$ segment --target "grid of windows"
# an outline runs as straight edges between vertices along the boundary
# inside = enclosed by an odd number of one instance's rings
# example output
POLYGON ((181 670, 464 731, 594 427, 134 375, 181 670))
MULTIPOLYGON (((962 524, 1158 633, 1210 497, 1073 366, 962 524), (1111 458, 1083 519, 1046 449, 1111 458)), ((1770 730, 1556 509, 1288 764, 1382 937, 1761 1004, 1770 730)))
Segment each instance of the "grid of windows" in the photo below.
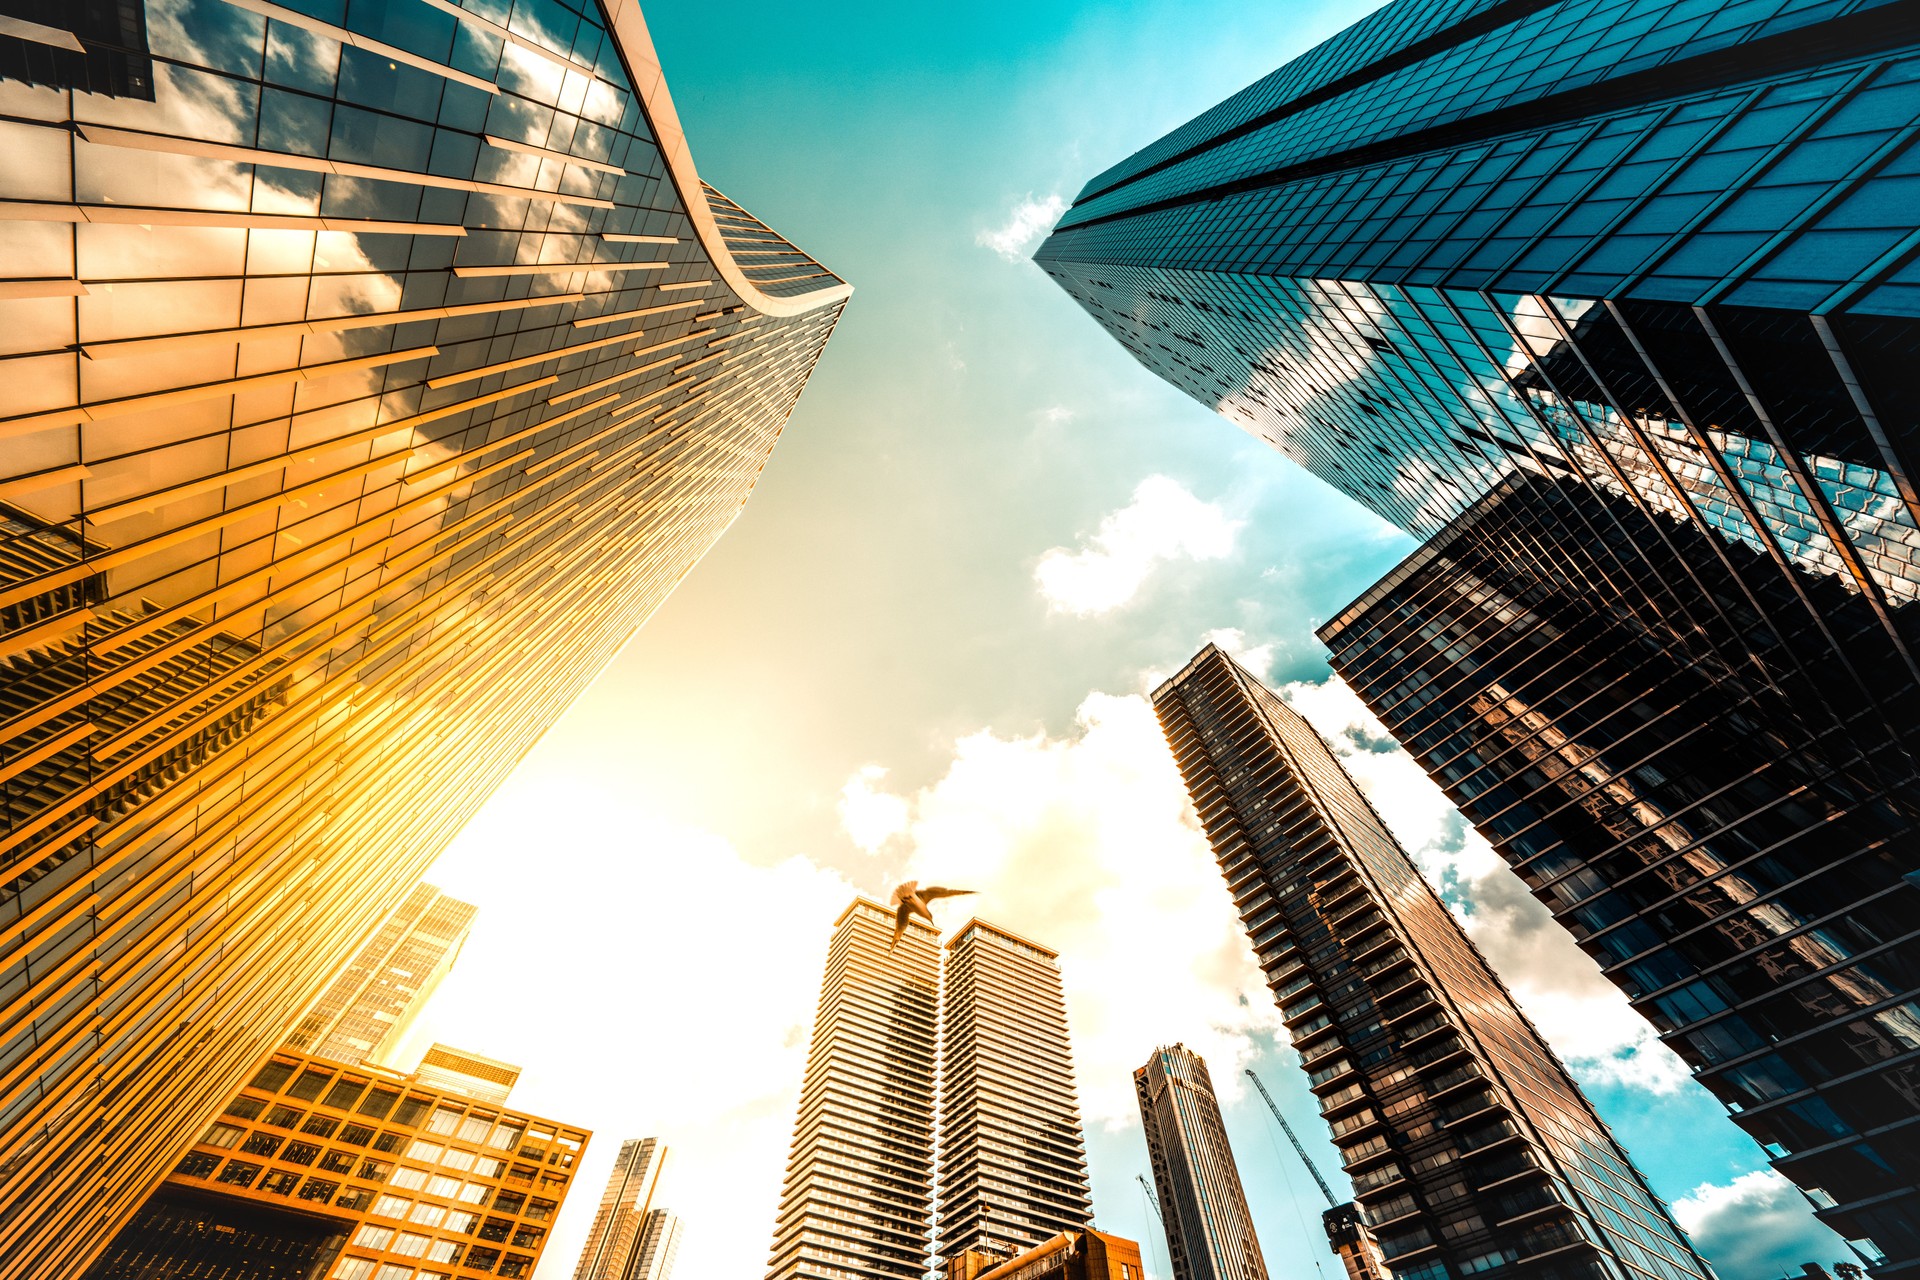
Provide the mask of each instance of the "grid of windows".
POLYGON ((1820 1216, 1890 1271, 1920 1254, 1920 950, 1907 881, 1919 812, 1911 767, 1862 684, 1891 692, 1902 674, 1894 657, 1850 673, 1832 656, 1830 634, 1875 630, 1861 599, 1817 580, 1802 585, 1822 604, 1821 627, 1780 594, 1772 568, 1753 550, 1722 557, 1704 533, 1575 484, 1514 481, 1488 497, 1322 630, 1337 669, 1701 1077, 1817 1205, 1820 1216))
POLYGON ((325 1222, 325 1229, 304 1233, 332 1244, 313 1260, 333 1280, 378 1273, 399 1280, 451 1275, 492 1275, 514 1280, 531 1276, 590 1134, 433 1089, 415 1079, 283 1052, 272 1057, 177 1164, 155 1199, 88 1273, 92 1280, 117 1280, 127 1265, 190 1261, 156 1237, 154 1217, 168 1223, 185 1203, 206 1205, 202 1217, 215 1223, 252 1222, 325 1222))
POLYGON ((833 1274, 856 1280, 920 1280, 927 1267, 932 1220, 933 1120, 939 943, 936 929, 914 918, 894 946, 892 910, 859 898, 838 919, 829 949, 767 1274, 770 1280, 833 1274))
POLYGON ((1417 1263, 1457 1277, 1550 1263, 1572 1275, 1698 1280, 1711 1274, 1657 1197, 1324 743, 1296 712, 1211 645, 1155 693, 1156 709, 1246 927, 1383 1256, 1394 1275, 1417 1263))
POLYGON ((1175 1280, 1266 1280, 1268 1273, 1206 1064, 1182 1045, 1158 1048, 1146 1064, 1134 1072, 1134 1084, 1175 1280))
POLYGON ((15 1016, 0 1046, 0 1278, 77 1271, 419 874, 513 763, 739 514, 850 292, 836 277, 697 178, 637 7, 584 0, 149 0, 143 5, 40 5, 41 28, 13 24, 0 46, 0 477, 0 855, 0 978, 15 1016))
POLYGON ((978 920, 967 923, 947 945, 943 979, 939 1155, 939 1203, 935 1255, 950 1259, 968 1248, 995 1255, 1015 1254, 1061 1232, 1084 1230, 1092 1216, 1085 1150, 1060 973, 1054 953, 978 920))

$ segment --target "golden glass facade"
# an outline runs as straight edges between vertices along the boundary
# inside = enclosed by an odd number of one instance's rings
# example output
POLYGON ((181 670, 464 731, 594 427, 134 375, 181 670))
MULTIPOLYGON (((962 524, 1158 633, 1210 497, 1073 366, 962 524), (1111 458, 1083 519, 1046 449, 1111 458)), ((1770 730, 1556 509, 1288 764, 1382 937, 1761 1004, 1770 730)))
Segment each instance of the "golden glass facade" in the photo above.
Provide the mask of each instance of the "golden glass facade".
POLYGON ((204 1131, 88 1274, 89 1280, 132 1280, 156 1274, 203 1275, 208 1225, 215 1235, 240 1227, 255 1236, 252 1248, 222 1258, 236 1276, 284 1276, 290 1239, 306 1246, 298 1260, 316 1280, 443 1280, 484 1275, 523 1280, 532 1275, 590 1133, 432 1087, 418 1078, 289 1053, 275 1053, 204 1131))
POLYGON ((0 38, 0 366, 0 850, 8 868, 0 901, 0 1280, 81 1269, 497 783, 739 513, 851 290, 697 177, 636 5, 557 0, 151 0, 119 35, 60 5, 0 38))
POLYGON ((471 927, 477 909, 422 882, 414 888, 335 979, 286 1040, 288 1048, 342 1061, 386 1061, 381 1054, 401 1042, 409 1025, 451 967, 471 927))

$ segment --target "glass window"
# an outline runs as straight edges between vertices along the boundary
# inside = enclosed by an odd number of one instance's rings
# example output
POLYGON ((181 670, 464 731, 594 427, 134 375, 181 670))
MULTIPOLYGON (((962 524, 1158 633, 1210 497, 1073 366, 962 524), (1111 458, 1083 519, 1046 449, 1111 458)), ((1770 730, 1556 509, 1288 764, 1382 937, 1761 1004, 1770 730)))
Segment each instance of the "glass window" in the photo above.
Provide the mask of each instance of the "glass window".
POLYGON ((404 1217, 412 1202, 406 1198, 389 1194, 383 1194, 376 1201, 371 1211, 373 1216, 398 1219, 404 1217))
POLYGON ((429 1132, 438 1135, 451 1135, 456 1131, 462 1113, 443 1107, 435 1110, 426 1127, 429 1132))
POLYGON ((291 1096, 310 1102, 318 1099, 331 1077, 331 1073, 309 1068, 303 1072, 286 1091, 291 1096))
POLYGON ((361 1225, 352 1237, 352 1243, 357 1246, 378 1250, 384 1250, 395 1234, 393 1229, 368 1223, 361 1225))
POLYGON ((342 1110, 351 1110, 354 1104, 366 1087, 366 1082, 352 1079, 342 1076, 326 1094, 323 1105, 342 1110))
POLYGON ((294 1072, 294 1064, 274 1059, 260 1070, 251 1083, 250 1087, 266 1092, 278 1092, 294 1072))
POLYGON ((361 1104, 357 1109, 359 1113, 376 1119, 384 1119, 400 1096, 396 1091, 383 1088, 374 1088, 368 1092, 361 1104))
POLYGON ((201 1139, 201 1143, 223 1149, 232 1148, 248 1130, 238 1126, 216 1122, 201 1139))

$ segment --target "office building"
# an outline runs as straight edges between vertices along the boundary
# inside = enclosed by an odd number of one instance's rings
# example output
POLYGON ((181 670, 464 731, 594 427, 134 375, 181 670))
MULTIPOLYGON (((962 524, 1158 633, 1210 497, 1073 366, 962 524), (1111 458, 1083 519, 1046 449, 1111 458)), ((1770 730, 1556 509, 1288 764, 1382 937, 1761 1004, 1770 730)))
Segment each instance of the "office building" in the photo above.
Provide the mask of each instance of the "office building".
POLYGON ((86 1273, 86 1280, 146 1280, 157 1275, 219 1275, 230 1280, 273 1280, 296 1276, 330 1280, 396 1280, 400 1277, 480 1274, 522 1280, 532 1275, 590 1136, 587 1132, 436 1089, 416 1077, 283 1051, 271 1057, 188 1149, 86 1273))
POLYGON ((1145 1280, 1138 1243, 1088 1228, 1058 1234, 1010 1256, 969 1248, 950 1258, 945 1267, 945 1280, 1021 1280, 1043 1276, 1050 1280, 1145 1280))
POLYGON ((574 1280, 627 1280, 644 1234, 652 1202, 667 1155, 667 1147, 658 1138, 624 1140, 608 1180, 574 1272, 574 1280))
MULTIPOLYGON (((1770 621, 1798 616, 1809 649, 1822 641, 1792 596, 1750 590, 1777 580, 1757 550, 1715 548, 1704 531, 1657 519, 1583 485, 1512 481, 1497 489, 1322 628, 1337 670, 1713 1091, 1815 1204, 1819 1216, 1890 1276, 1920 1267, 1920 944, 1913 908, 1915 795, 1871 748, 1889 740, 1856 682, 1875 670, 1796 661, 1794 635, 1770 621)), ((1828 578, 1794 584, 1855 635, 1876 627, 1865 599, 1828 578)))
POLYGON ((152 0, 146 5, 38 5, 0 34, 0 426, 0 847, 9 867, 0 934, 10 1021, 0 1035, 0 1280, 78 1274, 417 881, 453 832, 739 514, 846 302, 848 286, 698 177, 636 3, 543 3, 533 12, 397 0, 298 8, 262 0, 152 0))
POLYGON ((937 987, 940 950, 936 928, 913 918, 894 946, 895 912, 866 899, 857 899, 837 918, 829 948, 767 1273, 770 1280, 826 1275, 871 1280, 922 1280, 930 1250, 937 987))
POLYGON ((428 1047, 413 1072, 414 1078, 429 1086, 457 1093, 476 1100, 505 1103, 520 1075, 519 1066, 436 1042, 428 1047))
POLYGON ((1785 4, 1766 14, 1667 0, 1632 15, 1577 0, 1440 8, 1398 0, 1090 182, 1037 258, 1147 366, 1387 519, 1434 544, 1369 593, 1328 637, 1376 710, 1693 1066, 1882 1278, 1920 1276, 1920 1169, 1910 1157, 1920 1086, 1910 1015, 1920 980, 1910 920, 1920 783, 1920 498, 1910 397, 1920 353, 1914 218, 1900 191, 1920 166, 1910 122, 1920 113, 1920 27, 1904 3, 1785 4), (1468 599, 1483 580, 1547 622, 1513 652, 1446 640, 1501 670, 1477 676, 1433 639, 1449 626, 1506 627, 1497 607, 1468 599), (1593 702, 1536 681, 1581 671, 1593 702), (1549 633, 1574 618, 1606 618, 1602 634, 1549 633), (1757 1007, 1778 986, 1792 1010, 1757 1007))
POLYGON ((684 1221, 671 1211, 663 1208, 654 1208, 647 1213, 632 1267, 624 1280, 669 1280, 679 1247, 684 1221))
POLYGON ((452 966, 470 930, 477 909, 422 882, 414 889, 360 950, 286 1039, 287 1048, 339 1061, 388 1062, 382 1054, 398 1047, 413 1019, 452 966))
POLYGON ((1211 644, 1154 693, 1155 708, 1374 1237, 1395 1280, 1438 1280, 1483 1275, 1565 1280, 1708 1280, 1712 1273, 1560 1064, 1325 744, 1297 713, 1211 644))
POLYGON ((1135 1071, 1134 1080, 1174 1280, 1266 1280, 1268 1273, 1207 1066, 1200 1057, 1178 1044, 1156 1050, 1145 1065, 1135 1071))
POLYGON ((942 999, 937 1255, 946 1257, 970 1248, 990 1253, 1017 1252, 1067 1231, 1085 1230, 1092 1217, 1086 1158, 1057 953, 992 924, 973 919, 946 944, 942 999))
POLYGON ((1908 126, 1920 112, 1920 28, 1899 2, 1785 3, 1764 14, 1660 0, 1623 23, 1617 10, 1586 0, 1442 7, 1397 0, 1090 181, 1036 256, 1041 265, 1146 366, 1410 533, 1429 536, 1516 468, 1581 479, 1775 552, 1788 564, 1849 579, 1882 616, 1918 594, 1911 427, 1901 411, 1920 332, 1913 218, 1900 192, 1920 157, 1908 126))

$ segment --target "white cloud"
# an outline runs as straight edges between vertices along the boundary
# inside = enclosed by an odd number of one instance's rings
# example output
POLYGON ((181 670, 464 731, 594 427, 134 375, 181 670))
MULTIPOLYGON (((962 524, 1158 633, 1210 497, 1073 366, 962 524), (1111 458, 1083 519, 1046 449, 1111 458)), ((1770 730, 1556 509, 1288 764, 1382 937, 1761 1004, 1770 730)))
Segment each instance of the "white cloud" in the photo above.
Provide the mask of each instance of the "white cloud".
POLYGON ((876 784, 887 775, 888 769, 877 765, 868 765, 856 771, 843 786, 837 809, 843 827, 855 845, 871 855, 877 853, 886 842, 906 829, 908 818, 908 805, 901 798, 877 789, 876 784))
POLYGON ((1276 644, 1272 641, 1253 646, 1240 628, 1219 628, 1207 632, 1202 638, 1203 644, 1210 643, 1225 652, 1257 678, 1264 680, 1269 677, 1276 651, 1276 644))
POLYGON ((1038 588, 1054 610, 1085 616, 1108 612, 1130 602, 1157 564, 1183 557, 1199 561, 1223 558, 1232 552, 1242 522, 1228 517, 1219 505, 1201 501, 1178 482, 1164 475, 1153 475, 1139 483, 1128 506, 1108 514, 1078 552, 1055 546, 1044 554, 1033 572, 1038 588))
POLYGON ((1052 405, 1038 411, 1034 416, 1041 425, 1050 427, 1063 425, 1075 419, 1077 411, 1069 407, 1060 405, 1052 405))
POLYGON ((996 228, 981 230, 976 236, 976 243, 992 250, 1010 262, 1018 262, 1026 259, 1030 251, 1053 227, 1067 207, 1066 201, 1057 192, 1036 200, 1030 194, 1014 206, 1004 224, 996 228))
POLYGON ((1553 1048, 1584 1079, 1632 1086, 1663 1094, 1681 1087, 1690 1075, 1682 1061, 1657 1039, 1651 1028, 1515 875, 1344 682, 1332 676, 1323 683, 1292 682, 1279 692, 1319 731, 1429 879, 1446 893, 1468 932, 1553 1048))
POLYGON ((1157 1044, 1183 1041, 1208 1059, 1213 1077, 1231 1096, 1257 1042, 1267 1043, 1278 1020, 1206 841, 1199 829, 1150 705, 1143 697, 1093 693, 1081 704, 1074 729, 1063 737, 1006 738, 986 730, 958 739, 946 774, 911 797, 909 876, 975 891, 979 896, 936 905, 940 923, 949 932, 975 914, 1060 951, 1083 1107, 1089 1124, 1120 1124, 1138 1116, 1130 1076, 1157 1044))
POLYGON ((549 778, 541 782, 510 780, 435 866, 427 879, 480 907, 473 935, 409 1039, 417 1050, 435 1038, 515 1062, 525 1069, 513 1105, 595 1132, 541 1268, 541 1276, 566 1276, 583 1243, 602 1186, 623 1138, 662 1135, 674 1149, 660 1194, 690 1222, 678 1265, 687 1276, 757 1275, 765 1262, 831 923, 856 892, 845 879, 796 856, 775 866, 755 866, 719 835, 662 822, 615 788, 549 778))
POLYGON ((1727 1185, 1702 1184, 1671 1205, 1677 1219, 1688 1232, 1697 1248, 1711 1261, 1722 1280, 1769 1280, 1798 1273, 1803 1262, 1844 1260, 1850 1257, 1839 1238, 1815 1218, 1806 1200, 1788 1180, 1770 1169, 1743 1174, 1727 1185))

